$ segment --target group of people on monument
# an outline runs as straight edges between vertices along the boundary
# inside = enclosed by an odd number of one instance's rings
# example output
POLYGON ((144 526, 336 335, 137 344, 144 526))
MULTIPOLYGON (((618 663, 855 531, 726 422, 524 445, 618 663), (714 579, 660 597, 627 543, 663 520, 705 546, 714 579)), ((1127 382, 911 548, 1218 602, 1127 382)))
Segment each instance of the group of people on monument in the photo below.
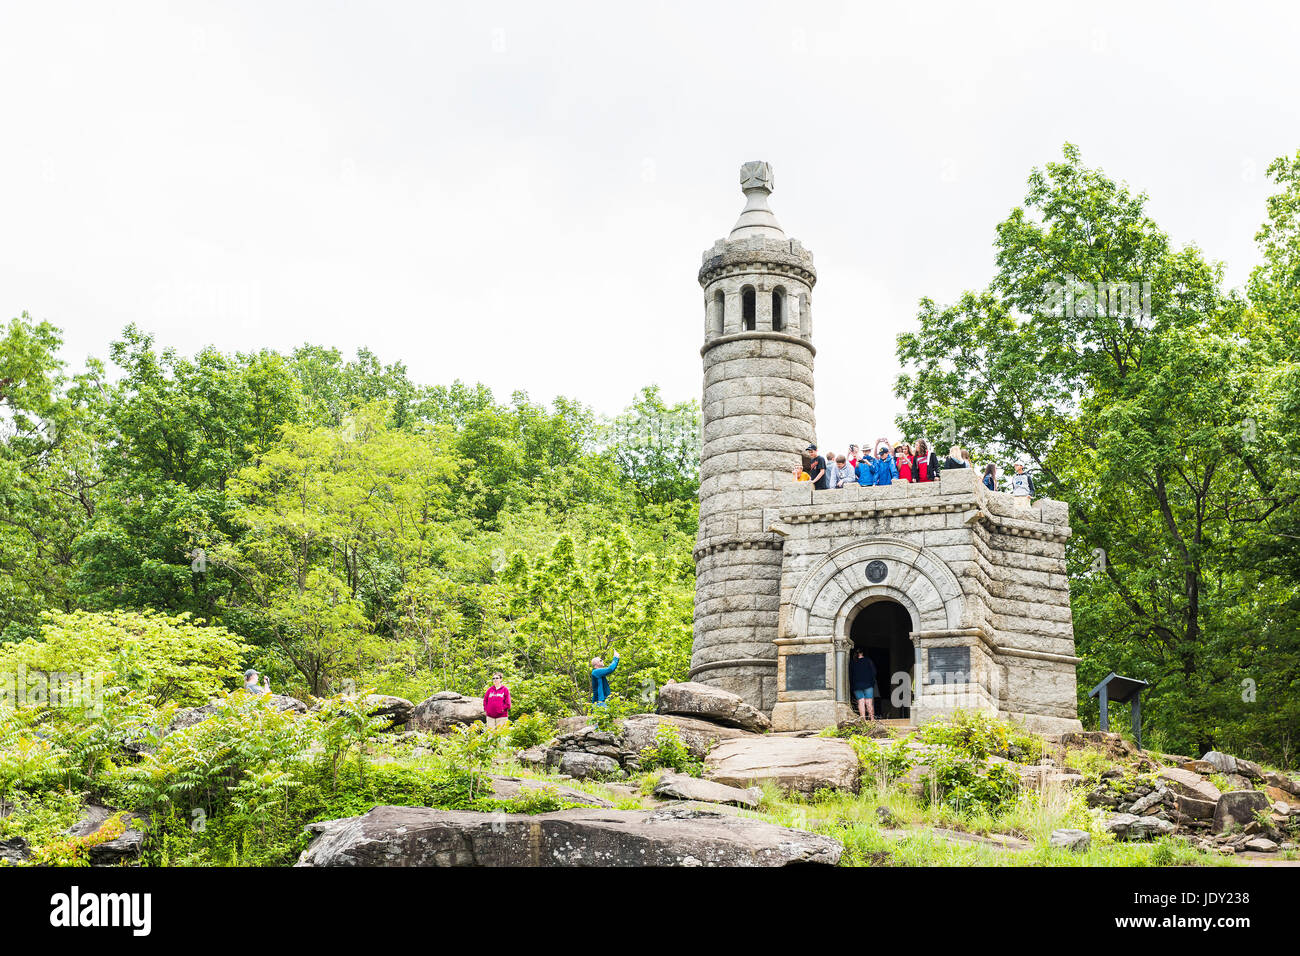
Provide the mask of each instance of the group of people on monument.
MULTIPOLYGON (((924 438, 913 444, 904 441, 892 443, 881 437, 872 450, 860 453, 858 445, 850 444, 846 454, 820 453, 815 443, 804 449, 801 466, 794 468, 794 481, 809 481, 819 490, 858 486, 890 485, 894 482, 927 482, 937 480, 940 470, 974 468, 969 450, 957 445, 952 446, 942 462, 924 438)), ((1031 498, 1037 493, 1032 476, 1018 460, 1009 479, 1010 490, 1013 496, 1031 498)), ((996 464, 990 463, 983 468, 982 483, 990 490, 998 491, 998 472, 996 464)))

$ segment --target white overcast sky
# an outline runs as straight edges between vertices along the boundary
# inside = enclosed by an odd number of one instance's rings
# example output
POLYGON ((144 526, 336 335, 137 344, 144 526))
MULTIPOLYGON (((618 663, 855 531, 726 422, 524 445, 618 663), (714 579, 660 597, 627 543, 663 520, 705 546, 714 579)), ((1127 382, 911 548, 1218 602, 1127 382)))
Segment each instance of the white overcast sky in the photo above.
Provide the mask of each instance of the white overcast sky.
POLYGON ((67 359, 76 368, 134 321, 178 350, 288 348, 309 341, 405 362, 416 382, 484 381, 502 398, 518 388, 543 401, 564 393, 613 414, 650 382, 675 400, 699 396, 703 297, 695 279, 702 251, 728 232, 744 203, 736 179, 742 161, 764 159, 775 167, 774 211, 787 233, 813 250, 820 277, 814 293, 818 431, 823 450, 893 431, 894 335, 913 325, 920 296, 947 302, 991 278, 993 228, 1022 197, 1030 168, 1058 158, 1063 141, 1078 143, 1086 161, 1150 194, 1150 211, 1177 243, 1197 243, 1240 286, 1257 257, 1253 236, 1264 215, 1267 162, 1300 147, 1300 5, 1293 3, 882 4, 644 3, 12 3, 0 11, 0 321, 26 310, 65 329, 67 359))

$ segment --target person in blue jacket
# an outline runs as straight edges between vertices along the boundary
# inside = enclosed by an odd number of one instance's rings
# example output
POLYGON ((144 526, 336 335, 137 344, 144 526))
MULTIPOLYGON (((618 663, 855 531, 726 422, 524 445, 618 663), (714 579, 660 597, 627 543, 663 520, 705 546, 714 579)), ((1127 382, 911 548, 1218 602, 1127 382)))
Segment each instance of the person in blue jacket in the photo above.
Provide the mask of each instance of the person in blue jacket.
POLYGON ((859 485, 865 487, 874 485, 876 482, 876 460, 868 454, 864 453, 858 462, 855 469, 859 485))
POLYGON ((591 683, 592 687, 592 702, 597 705, 604 706, 610 694, 608 676, 616 670, 619 660, 619 655, 616 649, 613 654, 613 661, 609 666, 605 666, 602 658, 598 656, 592 659, 591 683))
POLYGON ((890 485, 894 479, 900 478, 897 465, 890 447, 886 444, 882 444, 877 450, 877 457, 874 462, 875 484, 880 485, 890 485))

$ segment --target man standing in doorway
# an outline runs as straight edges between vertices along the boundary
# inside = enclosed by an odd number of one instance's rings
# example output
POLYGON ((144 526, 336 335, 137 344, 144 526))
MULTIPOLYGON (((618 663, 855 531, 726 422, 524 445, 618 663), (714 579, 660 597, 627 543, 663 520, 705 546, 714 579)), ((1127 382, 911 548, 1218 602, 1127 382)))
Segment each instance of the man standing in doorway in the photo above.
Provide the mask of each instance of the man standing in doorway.
POLYGON ((876 686, 877 674, 875 664, 867 654, 858 646, 850 663, 850 683, 853 696, 856 701, 860 717, 864 719, 876 720, 874 700, 877 695, 876 686))

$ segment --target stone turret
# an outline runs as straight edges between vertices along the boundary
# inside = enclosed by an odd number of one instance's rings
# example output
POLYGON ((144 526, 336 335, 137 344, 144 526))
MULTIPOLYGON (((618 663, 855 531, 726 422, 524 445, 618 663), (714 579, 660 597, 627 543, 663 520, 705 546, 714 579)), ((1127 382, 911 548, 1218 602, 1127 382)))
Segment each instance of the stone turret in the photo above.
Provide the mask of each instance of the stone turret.
POLYGON ((730 235, 705 252, 698 280, 704 291, 703 416, 699 531, 695 553, 697 579, 691 679, 737 693, 753 706, 770 713, 776 701, 777 629, 781 603, 782 547, 780 535, 765 529, 763 510, 777 503, 780 490, 788 486, 803 449, 815 440, 810 294, 816 279, 811 253, 784 233, 767 203, 774 184, 770 165, 752 161, 741 168, 740 181, 747 203, 730 235))

